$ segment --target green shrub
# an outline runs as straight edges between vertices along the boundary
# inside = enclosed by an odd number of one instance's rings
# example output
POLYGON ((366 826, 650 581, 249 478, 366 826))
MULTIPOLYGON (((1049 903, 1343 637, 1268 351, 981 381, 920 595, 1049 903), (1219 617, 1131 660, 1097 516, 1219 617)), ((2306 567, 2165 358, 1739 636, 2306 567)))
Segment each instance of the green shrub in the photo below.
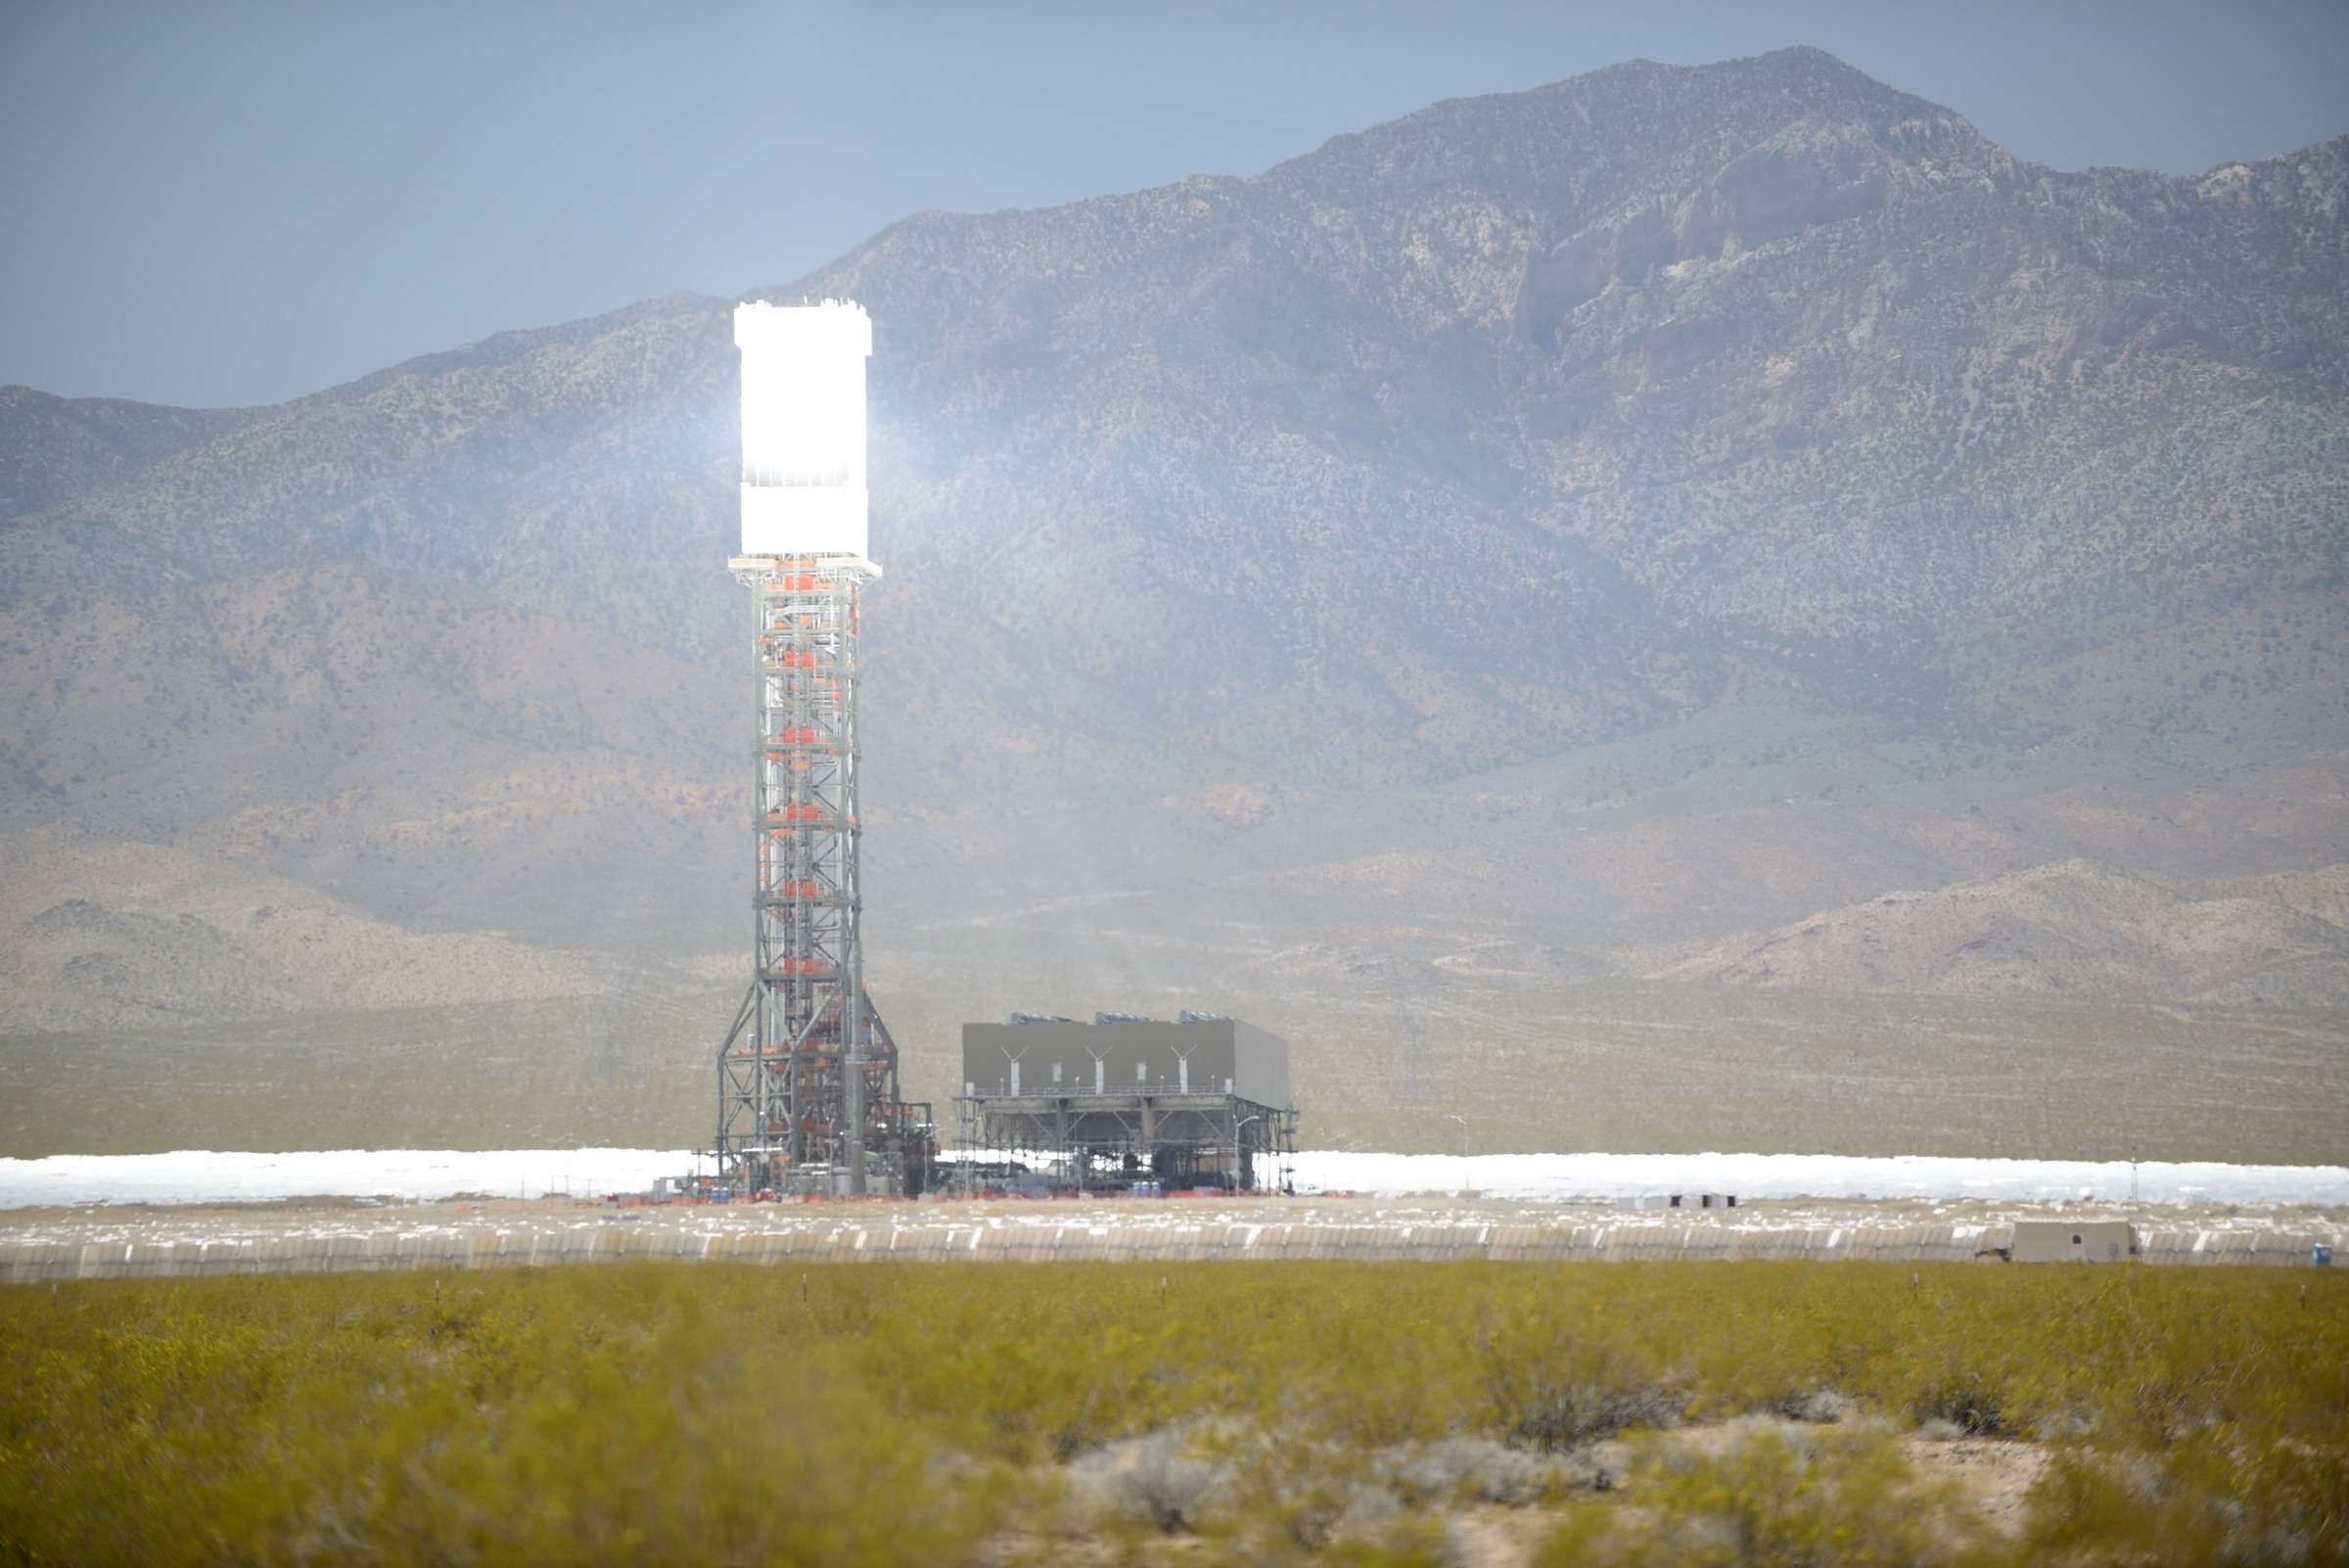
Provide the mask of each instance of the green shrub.
POLYGON ((2239 1433, 2212 1434, 2162 1450, 2071 1448, 2055 1456, 2031 1496, 2027 1535, 2038 1562, 2083 1568, 2250 1565, 2335 1564, 2349 1562, 2349 1449, 2337 1440, 2323 1446, 2239 1433))
POLYGON ((1670 1427, 1681 1419, 1687 1403, 1646 1356, 1616 1334, 1538 1316, 1522 1323, 1488 1332, 1483 1338, 1484 1383, 1497 1424, 1511 1441, 1545 1453, 1577 1448, 1605 1439, 1631 1427, 1670 1427))
POLYGON ((867 1265, 798 1270, 651 1264, 449 1275, 357 1274, 0 1287, 0 1562, 955 1562, 996 1530, 1048 1542, 1072 1526, 1084 1468, 1162 1433, 1220 1475, 1213 1508, 1168 1490, 1192 1473, 1169 1460, 1163 1521, 1143 1502, 1118 1552, 1263 1562, 1427 1553, 1444 1511, 1475 1503, 1548 1507, 1560 1520, 1552 1552, 1664 1550, 1629 1529, 1647 1518, 1662 1542, 1792 1540, 1840 1516, 1866 1540, 1903 1540, 1889 1498, 1925 1498, 1886 1462, 1873 1420, 1941 1420, 2055 1450, 2030 1509, 2031 1550, 2050 1562, 2340 1561, 2349 1547, 2349 1280, 2338 1271, 1822 1265, 867 1265), (1850 1417, 1698 1462, 1704 1445, 1657 1439, 1626 1488, 1594 1496, 1597 1462, 1577 1450, 1612 1433, 1752 1412, 1850 1417), (1718 1500, 1733 1485, 1769 1501, 1743 1524, 1718 1500))
POLYGON ((11 1314, 7 1344, 17 1380, 1 1407, 0 1547, 20 1561, 175 1563, 340 1560, 359 1556, 393 1562, 883 1563, 913 1546, 948 1559, 985 1516, 971 1511, 985 1491, 950 1492, 933 1482, 934 1440, 885 1407, 836 1348, 730 1325, 686 1272, 633 1270, 486 1277, 450 1290, 424 1279, 270 1279, 73 1292, 72 1314, 11 1314))
POLYGON ((1632 1475, 1625 1506, 1602 1515, 1581 1510, 1548 1542, 1539 1560, 1546 1568, 1585 1563, 1626 1568, 1728 1568, 1732 1565, 1786 1565, 1790 1568, 1881 1568, 1988 1561, 1988 1531, 1950 1488, 1920 1483, 1891 1434, 1882 1428, 1846 1426, 1819 1432, 1753 1422, 1716 1453, 1652 1445, 1632 1475))

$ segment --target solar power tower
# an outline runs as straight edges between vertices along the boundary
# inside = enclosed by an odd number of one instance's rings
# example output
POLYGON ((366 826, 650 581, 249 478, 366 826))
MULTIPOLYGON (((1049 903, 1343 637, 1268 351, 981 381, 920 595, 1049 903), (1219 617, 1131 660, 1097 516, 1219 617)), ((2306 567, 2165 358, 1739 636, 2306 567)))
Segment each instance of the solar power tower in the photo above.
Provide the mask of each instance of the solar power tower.
POLYGON ((934 1149, 928 1107, 900 1100, 897 1047, 864 988, 860 938, 858 666, 860 592, 882 571, 867 556, 865 375, 872 324, 860 305, 828 300, 816 305, 738 304, 734 321, 742 374, 741 550, 729 570, 752 590, 754 615, 754 976, 719 1053, 716 1155, 721 1175, 738 1192, 857 1194, 918 1191, 934 1149))

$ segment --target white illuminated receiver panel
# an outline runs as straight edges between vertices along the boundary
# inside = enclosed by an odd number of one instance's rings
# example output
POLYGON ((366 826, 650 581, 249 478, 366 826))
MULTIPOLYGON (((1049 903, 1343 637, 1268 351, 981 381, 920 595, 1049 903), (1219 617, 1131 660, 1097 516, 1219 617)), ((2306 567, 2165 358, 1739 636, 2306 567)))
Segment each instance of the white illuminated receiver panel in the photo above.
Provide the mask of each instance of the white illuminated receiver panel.
POLYGON ((871 319, 855 302, 828 300, 812 305, 738 304, 735 314, 735 342, 741 353, 742 554, 866 556, 867 517, 865 364, 871 350, 871 319))

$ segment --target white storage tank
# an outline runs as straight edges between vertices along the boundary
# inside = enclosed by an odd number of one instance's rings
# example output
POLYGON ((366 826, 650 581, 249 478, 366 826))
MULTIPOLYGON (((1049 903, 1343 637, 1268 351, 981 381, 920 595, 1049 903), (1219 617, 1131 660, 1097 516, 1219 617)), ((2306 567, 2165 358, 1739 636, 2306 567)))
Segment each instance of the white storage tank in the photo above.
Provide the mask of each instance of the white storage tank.
POLYGON ((741 552, 747 556, 867 555, 868 532, 865 372, 872 342, 870 317, 853 301, 827 300, 813 305, 738 304, 735 313, 735 343, 741 354, 741 552))

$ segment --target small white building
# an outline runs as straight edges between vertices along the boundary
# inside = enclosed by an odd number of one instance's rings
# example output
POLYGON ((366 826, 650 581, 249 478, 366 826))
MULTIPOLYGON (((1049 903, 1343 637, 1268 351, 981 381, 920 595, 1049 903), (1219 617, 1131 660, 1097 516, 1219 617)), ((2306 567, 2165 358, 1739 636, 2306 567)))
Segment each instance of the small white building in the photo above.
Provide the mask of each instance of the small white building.
POLYGON ((2008 1252, 2009 1261, 2019 1263, 2084 1262, 2106 1263, 2123 1261, 2139 1255, 2139 1241, 2132 1223, 2120 1220, 2016 1221, 2008 1252))

